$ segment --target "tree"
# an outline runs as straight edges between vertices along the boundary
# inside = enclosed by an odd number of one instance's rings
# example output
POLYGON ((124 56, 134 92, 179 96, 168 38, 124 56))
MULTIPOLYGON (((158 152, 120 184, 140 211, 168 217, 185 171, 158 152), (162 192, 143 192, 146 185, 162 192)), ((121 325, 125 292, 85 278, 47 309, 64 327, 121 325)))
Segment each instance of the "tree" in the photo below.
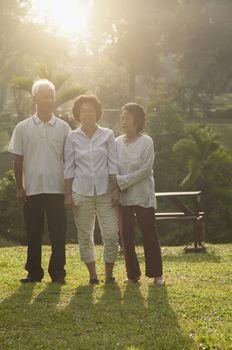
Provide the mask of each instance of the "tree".
MULTIPOLYGON (((15 107, 12 102, 12 98, 11 91, 9 87, 13 76, 21 74, 29 75, 38 61, 54 62, 58 59, 61 61, 67 59, 67 40, 62 39, 46 31, 43 26, 32 23, 27 15, 32 2, 25 0, 12 0, 8 1, 2 0, 0 4, 0 90, 0 123, 1 129, 7 130, 10 134, 14 123, 15 107)), ((25 97, 27 107, 31 105, 30 101, 21 93, 22 96, 13 97, 18 99, 16 105, 18 112, 24 110, 20 103, 25 97)), ((27 83, 24 80, 24 85, 27 83)))
POLYGON ((199 107, 204 115, 208 115, 215 95, 232 90, 231 89, 232 66, 231 68, 232 52, 231 42, 232 40, 232 24, 231 20, 232 12, 232 2, 225 0, 218 1, 204 0, 192 0, 188 1, 180 1, 172 17, 170 17, 172 29, 168 31, 164 41, 164 50, 172 54, 173 60, 173 64, 177 67, 179 72, 176 80, 177 84, 176 93, 177 96, 182 95, 182 102, 185 98, 185 103, 190 111, 199 107))
POLYGON ((187 129, 188 137, 178 141, 173 147, 174 152, 178 154, 187 164, 188 173, 182 181, 181 186, 186 189, 193 189, 202 190, 203 194, 203 207, 206 213, 206 240, 213 242, 227 242, 231 241, 232 218, 231 216, 232 204, 232 156, 230 152, 220 147, 215 134, 212 130, 204 126, 190 125, 187 129))
MULTIPOLYGON (((55 86, 56 90, 56 104, 55 106, 58 114, 60 106, 73 99, 87 90, 84 87, 79 85, 72 85, 68 86, 67 83, 70 77, 70 73, 60 73, 54 65, 50 65, 40 64, 38 67, 38 77, 42 79, 47 79, 53 82, 55 86)), ((32 108, 31 104, 25 102, 22 97, 22 91, 27 92, 27 97, 31 94, 31 90, 33 83, 35 79, 28 77, 18 76, 13 79, 12 84, 15 100, 16 108, 19 120, 23 119, 28 115, 32 108)))
POLYGON ((172 146, 180 139, 184 137, 184 118, 181 111, 176 103, 172 99, 162 86, 152 91, 149 97, 149 101, 147 109, 148 118, 147 127, 148 134, 154 139, 156 158, 154 168, 156 187, 156 191, 176 191, 178 187, 182 174, 183 159, 174 156, 172 150, 172 146))
POLYGON ((214 160, 214 162, 221 162, 222 158, 221 157, 220 145, 217 139, 217 137, 213 130, 206 127, 200 127, 197 125, 188 125, 187 128, 187 132, 188 138, 184 138, 180 140, 174 144, 173 149, 175 153, 181 153, 184 158, 188 160, 188 173, 181 183, 180 186, 186 189, 192 188, 197 184, 201 183, 204 171, 204 168, 214 160))
POLYGON ((114 0, 109 2, 105 0, 98 0, 93 3, 92 12, 92 24, 93 38, 95 39, 94 46, 98 49, 107 51, 112 60, 118 64, 126 67, 128 83, 128 94, 132 100, 136 94, 136 81, 139 75, 150 77, 150 81, 156 79, 160 76, 160 43, 162 35, 162 31, 160 27, 160 20, 161 16, 164 12, 164 6, 160 5, 160 1, 149 0, 145 2, 141 0, 133 1, 114 0))

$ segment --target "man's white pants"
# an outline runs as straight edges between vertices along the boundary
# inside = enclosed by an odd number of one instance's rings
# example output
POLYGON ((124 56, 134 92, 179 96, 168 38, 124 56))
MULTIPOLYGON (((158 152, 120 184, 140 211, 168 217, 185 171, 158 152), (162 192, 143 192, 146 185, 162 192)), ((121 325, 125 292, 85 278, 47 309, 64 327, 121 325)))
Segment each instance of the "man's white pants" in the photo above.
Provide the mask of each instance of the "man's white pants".
POLYGON ((104 246, 104 250, 103 257, 105 262, 112 263, 116 261, 118 246, 118 226, 117 213, 115 208, 112 208, 112 204, 111 197, 109 193, 97 196, 85 196, 74 193, 72 195, 74 204, 73 211, 75 223, 77 228, 80 253, 80 259, 86 263, 94 262, 96 259, 94 240, 94 236, 95 220, 97 216, 101 232, 102 239, 104 246))

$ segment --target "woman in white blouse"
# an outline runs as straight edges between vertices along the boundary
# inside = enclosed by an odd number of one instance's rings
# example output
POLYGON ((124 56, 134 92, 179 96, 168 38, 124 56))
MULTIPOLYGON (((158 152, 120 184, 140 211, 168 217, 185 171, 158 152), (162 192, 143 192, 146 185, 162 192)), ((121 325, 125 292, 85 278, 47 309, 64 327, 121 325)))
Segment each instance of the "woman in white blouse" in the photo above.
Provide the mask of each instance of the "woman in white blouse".
POLYGON ((97 122, 102 113, 101 102, 93 95, 80 95, 74 103, 73 114, 76 120, 80 121, 80 127, 73 131, 68 138, 65 147, 65 204, 67 208, 73 208, 74 218, 77 228, 80 254, 81 260, 85 262, 89 272, 89 283, 92 285, 99 284, 96 268, 95 260, 94 231, 96 215, 98 219, 104 245, 105 279, 105 283, 115 283, 115 279, 112 274, 114 263, 116 259, 118 246, 118 227, 116 210, 117 200, 119 200, 118 190, 115 188, 110 191, 109 176, 117 174, 116 147, 114 136, 112 130, 98 126, 97 122))
POLYGON ((134 239, 135 237, 134 223, 135 215, 142 235, 145 255, 146 276, 153 278, 155 283, 159 285, 164 284, 160 246, 157 235, 155 223, 155 215, 156 201, 154 189, 153 167, 154 159, 154 148, 152 138, 141 133, 143 129, 145 121, 145 112, 141 105, 134 103, 127 103, 122 108, 120 118, 121 127, 124 133, 116 139, 119 175, 113 176, 112 179, 114 185, 119 187, 121 192, 121 223, 120 227, 126 265, 128 279, 126 281, 134 283, 139 281, 141 273, 140 268, 135 249, 134 239))

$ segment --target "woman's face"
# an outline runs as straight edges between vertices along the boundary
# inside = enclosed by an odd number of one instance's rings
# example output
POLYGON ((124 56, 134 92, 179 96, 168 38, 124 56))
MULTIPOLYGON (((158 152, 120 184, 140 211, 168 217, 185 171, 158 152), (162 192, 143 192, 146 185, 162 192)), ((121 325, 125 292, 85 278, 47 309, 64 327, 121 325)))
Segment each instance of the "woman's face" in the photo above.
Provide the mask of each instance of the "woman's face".
POLYGON ((96 111, 92 103, 82 103, 80 109, 80 115, 79 113, 80 118, 80 122, 82 126, 86 127, 90 127, 95 126, 97 119, 96 111))
POLYGON ((133 115, 125 111, 123 111, 120 116, 120 121, 121 127, 123 132, 127 134, 137 134, 137 128, 134 119, 133 115))

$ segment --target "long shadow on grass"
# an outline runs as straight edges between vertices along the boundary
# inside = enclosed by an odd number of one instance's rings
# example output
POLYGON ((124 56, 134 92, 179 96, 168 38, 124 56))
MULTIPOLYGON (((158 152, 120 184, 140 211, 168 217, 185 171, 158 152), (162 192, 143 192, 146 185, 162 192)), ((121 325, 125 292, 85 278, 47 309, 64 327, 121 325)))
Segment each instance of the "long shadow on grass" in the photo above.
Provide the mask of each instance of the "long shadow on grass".
MULTIPOLYGON (((170 304, 168 295, 168 291, 166 287, 157 288, 153 285, 149 285, 147 305, 148 305, 147 311, 149 322, 151 329, 152 337, 154 339, 153 348, 169 350, 179 349, 180 350, 188 349, 192 349, 193 343, 188 334, 184 332, 179 323, 176 315, 170 304)), ((151 340, 151 346, 152 344, 152 339, 151 340)))
POLYGON ((65 317, 71 320, 69 331, 69 339, 68 348, 85 350, 83 349, 113 349, 117 348, 118 336, 118 332, 117 328, 120 327, 121 316, 120 316, 122 308, 121 305, 121 293, 119 287, 115 285, 106 287, 98 286, 90 287, 92 286, 82 286, 78 287, 69 305, 64 311, 65 317), (112 337, 117 340, 111 341, 112 337))
POLYGON ((20 287, 12 294, 7 298, 6 298, 1 302, 0 307, 0 316, 3 311, 7 312, 6 313, 6 314, 12 312, 16 313, 18 309, 19 313, 20 312, 25 308, 29 306, 35 286, 34 282, 29 284, 25 285, 25 284, 20 285, 20 287))
POLYGON ((167 350, 180 349, 190 349, 191 342, 188 336, 185 336, 178 322, 177 318, 168 301, 167 291, 165 287, 159 288, 151 284, 148 288, 147 298, 144 299, 140 291, 140 285, 128 285, 123 297, 123 308, 124 316, 121 325, 121 348, 130 347, 135 347, 141 349, 163 349, 167 350))
POLYGON ((99 287, 79 287, 68 307, 64 310, 64 314, 71 320, 68 337, 70 342, 68 347, 78 349, 127 349, 131 348, 142 349, 160 349, 171 350, 178 349, 182 350, 191 348, 191 341, 189 337, 183 333, 176 316, 169 303, 166 288, 157 288, 153 285, 148 287, 147 297, 144 298, 140 290, 143 286, 137 285, 128 285, 123 294, 117 285, 99 287))
POLYGON ((43 314, 49 314, 51 317, 54 312, 57 313, 56 311, 56 307, 59 301, 62 286, 59 284, 52 283, 48 283, 45 288, 41 291, 33 301, 32 307, 33 307, 35 313, 38 308, 40 314, 43 318, 43 314))
MULTIPOLYGON (((30 284, 28 285, 22 285, 9 297, 4 299, 0 305, 0 334, 2 335, 1 340, 1 349, 6 349, 10 348, 9 344, 12 344, 12 339, 18 335, 18 338, 20 338, 19 334, 21 333, 28 332, 28 330, 31 326, 31 323, 28 324, 26 320, 27 318, 27 312, 31 307, 30 303, 32 297, 35 284, 30 284)), ((17 344, 20 345, 20 340, 17 344)))
POLYGON ((188 254, 183 253, 179 255, 163 255, 163 261, 182 263, 184 262, 187 263, 203 263, 207 262, 218 263, 221 261, 221 257, 218 255, 214 253, 210 253, 206 252, 207 253, 186 253, 188 254))

